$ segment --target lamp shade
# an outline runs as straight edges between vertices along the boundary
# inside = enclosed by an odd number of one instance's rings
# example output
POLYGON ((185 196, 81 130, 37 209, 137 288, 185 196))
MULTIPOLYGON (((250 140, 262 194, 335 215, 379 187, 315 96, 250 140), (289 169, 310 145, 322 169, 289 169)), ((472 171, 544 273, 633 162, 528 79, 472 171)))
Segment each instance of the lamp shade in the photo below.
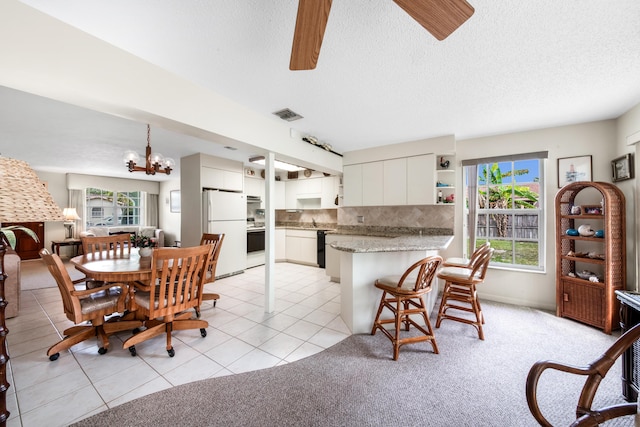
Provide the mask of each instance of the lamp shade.
POLYGON ((36 174, 26 162, 0 156, 0 223, 5 222, 29 222, 52 221, 61 221, 65 219, 59 206, 54 202, 53 198, 36 174))
POLYGON ((77 213, 76 209, 74 208, 64 208, 63 213, 63 214, 65 221, 72 221, 79 220, 81 219, 77 213))

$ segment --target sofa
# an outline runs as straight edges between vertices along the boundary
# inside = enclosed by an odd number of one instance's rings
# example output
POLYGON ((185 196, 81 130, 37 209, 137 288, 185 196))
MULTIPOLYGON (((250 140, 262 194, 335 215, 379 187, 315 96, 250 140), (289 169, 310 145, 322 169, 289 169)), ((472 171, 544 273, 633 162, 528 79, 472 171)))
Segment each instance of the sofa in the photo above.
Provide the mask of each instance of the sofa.
POLYGON ((123 233, 128 232, 132 234, 146 236, 155 240, 157 247, 164 247, 165 244, 164 239, 164 234, 163 230, 155 227, 137 226, 134 225, 130 226, 102 226, 90 227, 86 230, 80 233, 80 237, 89 235, 98 236, 107 236, 113 234, 123 233))
POLYGON ((19 310, 19 305, 21 276, 21 259, 15 251, 11 249, 7 249, 4 258, 4 271, 7 276, 5 280, 5 300, 7 301, 7 305, 5 309, 5 318, 17 317, 19 310))

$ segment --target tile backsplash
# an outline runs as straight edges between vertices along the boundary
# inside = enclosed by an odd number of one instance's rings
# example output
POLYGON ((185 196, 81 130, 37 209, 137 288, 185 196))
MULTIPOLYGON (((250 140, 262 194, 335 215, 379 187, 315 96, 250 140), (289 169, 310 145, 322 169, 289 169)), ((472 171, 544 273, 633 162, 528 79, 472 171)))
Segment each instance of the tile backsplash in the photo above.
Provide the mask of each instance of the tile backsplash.
POLYGON ((447 229, 454 229, 455 205, 408 205, 406 206, 377 206, 355 207, 343 207, 338 210, 338 226, 394 227, 424 228, 447 229))
POLYGON ((288 210, 275 210, 275 221, 278 226, 332 228, 382 230, 389 230, 396 229, 405 232, 411 232, 411 230, 430 230, 439 234, 446 234, 453 233, 454 227, 455 205, 410 205, 406 206, 377 206, 355 207, 341 207, 337 209, 301 209, 296 211, 288 210))

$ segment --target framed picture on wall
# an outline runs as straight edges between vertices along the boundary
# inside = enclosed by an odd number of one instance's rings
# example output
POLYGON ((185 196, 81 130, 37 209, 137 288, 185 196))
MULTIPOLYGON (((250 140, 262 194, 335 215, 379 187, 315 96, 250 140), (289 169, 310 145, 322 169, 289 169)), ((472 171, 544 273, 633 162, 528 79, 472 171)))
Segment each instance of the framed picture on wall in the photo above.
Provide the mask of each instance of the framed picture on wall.
POLYGON ((561 188, 566 185, 574 182, 587 181, 592 181, 592 155, 586 155, 584 156, 562 158, 558 158, 558 188, 561 188))
POLYGON ((176 213, 180 213, 181 212, 180 191, 181 190, 174 190, 170 191, 170 212, 176 213))
POLYGON ((611 162, 612 170, 612 181, 615 182, 621 181, 634 178, 634 169, 633 154, 629 153, 625 155, 615 159, 611 162))

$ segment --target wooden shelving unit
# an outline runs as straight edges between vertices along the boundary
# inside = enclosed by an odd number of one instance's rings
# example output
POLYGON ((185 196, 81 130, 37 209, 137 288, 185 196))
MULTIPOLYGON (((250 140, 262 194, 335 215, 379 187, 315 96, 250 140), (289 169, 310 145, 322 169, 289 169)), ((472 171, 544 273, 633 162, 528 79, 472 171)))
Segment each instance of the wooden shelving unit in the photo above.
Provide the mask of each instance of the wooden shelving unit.
POLYGON ((578 182, 564 186, 557 194, 555 200, 556 222, 557 315, 569 318, 600 328, 608 334, 619 327, 619 304, 614 291, 626 289, 625 199, 623 193, 613 184, 602 182, 578 182), (588 224, 595 230, 604 230, 604 237, 586 236, 572 236, 567 234, 567 229, 575 229, 588 224), (598 281, 579 278, 578 273, 586 270, 596 273, 598 281), (576 206, 580 206, 580 213, 577 212, 576 206), (602 200, 593 204, 594 199, 602 200))

